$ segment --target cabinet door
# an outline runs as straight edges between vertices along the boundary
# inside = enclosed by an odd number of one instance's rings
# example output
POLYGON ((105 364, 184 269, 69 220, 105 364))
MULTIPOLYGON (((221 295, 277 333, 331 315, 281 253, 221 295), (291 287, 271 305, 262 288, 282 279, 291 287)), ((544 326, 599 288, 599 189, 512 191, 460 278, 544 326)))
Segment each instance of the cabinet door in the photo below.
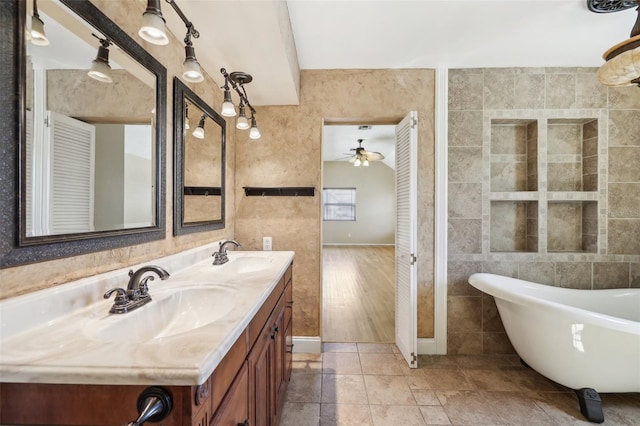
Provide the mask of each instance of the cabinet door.
POLYGON ((240 424, 244 424, 249 418, 248 398, 249 388, 249 377, 247 363, 245 363, 238 373, 222 402, 210 425, 219 426, 236 426, 240 424))
POLYGON ((273 387, 273 355, 274 343, 269 332, 271 327, 267 325, 264 330, 258 338, 248 358, 249 364, 249 392, 250 424, 253 426, 267 426, 271 424, 271 417, 274 410, 272 409, 274 396, 273 387))
POLYGON ((277 425, 280 415, 280 411, 283 407, 286 390, 286 372, 285 368, 286 356, 286 340, 284 318, 284 304, 279 304, 281 307, 275 322, 275 332, 272 336, 274 341, 274 381, 276 393, 275 400, 275 409, 272 417, 272 424, 277 425))

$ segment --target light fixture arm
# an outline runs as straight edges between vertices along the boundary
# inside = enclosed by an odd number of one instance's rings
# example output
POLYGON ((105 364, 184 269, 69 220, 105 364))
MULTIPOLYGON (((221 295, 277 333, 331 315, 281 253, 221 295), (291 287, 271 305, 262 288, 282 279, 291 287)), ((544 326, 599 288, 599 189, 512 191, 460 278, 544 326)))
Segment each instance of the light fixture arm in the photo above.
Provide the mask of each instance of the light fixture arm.
MULTIPOLYGON (((199 32, 195 28, 191 21, 187 18, 178 6, 174 0, 166 0, 166 2, 170 4, 175 11, 182 20, 187 28, 187 36, 192 36, 195 38, 199 38, 199 32)), ((188 41, 185 37, 185 43, 188 41)))
MULTIPOLYGON (((224 76, 225 80, 225 84, 221 87, 226 91, 230 90, 229 83, 231 83, 231 86, 238 95, 240 99, 240 102, 249 107, 253 117, 256 112, 254 108, 251 104, 249 100, 244 87, 245 79, 239 78, 234 79, 233 76, 228 74, 225 68, 221 68, 220 72, 224 76)), ((247 83, 251 81, 251 76, 243 73, 239 73, 248 77, 246 80, 247 83)))
POLYGON ((37 0, 33 0, 33 16, 39 19, 40 19, 39 17, 37 5, 37 0))

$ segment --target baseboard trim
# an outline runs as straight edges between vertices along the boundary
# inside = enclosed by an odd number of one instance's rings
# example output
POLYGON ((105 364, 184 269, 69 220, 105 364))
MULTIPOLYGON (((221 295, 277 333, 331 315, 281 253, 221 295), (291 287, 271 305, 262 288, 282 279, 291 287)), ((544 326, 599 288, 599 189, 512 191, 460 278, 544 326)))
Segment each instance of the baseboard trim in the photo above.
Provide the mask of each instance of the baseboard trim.
POLYGON ((293 350, 294 353, 322 353, 322 342, 320 336, 292 336, 293 350))

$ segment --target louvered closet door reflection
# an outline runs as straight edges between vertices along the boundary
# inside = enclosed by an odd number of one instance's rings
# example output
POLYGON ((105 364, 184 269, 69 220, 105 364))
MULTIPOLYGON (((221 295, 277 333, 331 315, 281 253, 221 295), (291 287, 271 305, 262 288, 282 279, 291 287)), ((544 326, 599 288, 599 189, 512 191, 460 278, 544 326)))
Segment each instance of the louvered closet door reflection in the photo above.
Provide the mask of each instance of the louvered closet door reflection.
POLYGON ((51 234, 61 234, 94 231, 94 174, 95 130, 93 126, 49 110, 48 115, 51 160, 49 202, 49 222, 51 234))
POLYGON ((416 253, 417 201, 416 187, 417 183, 417 112, 410 112, 396 127, 396 219, 396 344, 411 368, 417 367, 417 283, 415 257, 416 253))

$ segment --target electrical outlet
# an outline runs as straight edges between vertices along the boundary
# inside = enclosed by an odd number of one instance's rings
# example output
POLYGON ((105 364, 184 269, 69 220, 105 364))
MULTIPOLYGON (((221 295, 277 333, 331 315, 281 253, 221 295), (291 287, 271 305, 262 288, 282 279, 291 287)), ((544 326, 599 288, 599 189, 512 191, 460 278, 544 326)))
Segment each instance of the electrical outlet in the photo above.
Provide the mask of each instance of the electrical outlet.
POLYGON ((272 237, 263 237, 263 251, 271 251, 272 249, 272 237))

